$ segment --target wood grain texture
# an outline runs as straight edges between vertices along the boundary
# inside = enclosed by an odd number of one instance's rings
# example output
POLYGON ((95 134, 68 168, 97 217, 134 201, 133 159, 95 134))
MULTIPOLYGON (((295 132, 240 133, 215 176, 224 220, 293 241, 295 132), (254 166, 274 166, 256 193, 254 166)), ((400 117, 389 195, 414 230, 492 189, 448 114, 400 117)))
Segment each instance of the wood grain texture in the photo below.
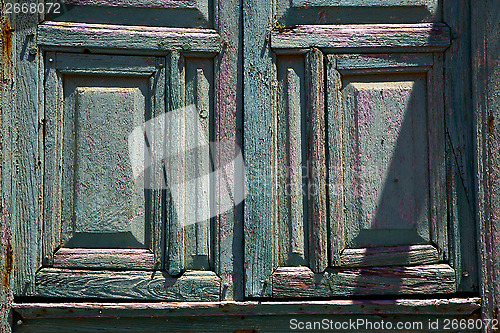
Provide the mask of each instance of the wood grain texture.
POLYGON ((401 247, 386 247, 372 248, 350 249, 345 249, 340 256, 340 267, 382 266, 407 265, 420 265, 438 263, 439 259, 438 252, 434 246, 428 245, 413 245, 415 246, 401 247))
POLYGON ((477 223, 474 217, 477 208, 475 204, 476 198, 474 166, 475 143, 474 120, 475 112, 469 112, 473 109, 472 102, 472 95, 462 93, 466 91, 472 91, 472 80, 471 25, 474 21, 470 14, 475 2, 468 0, 443 0, 443 20, 450 28, 454 36, 449 48, 444 55, 444 70, 445 80, 444 84, 445 118, 447 141, 447 163, 449 190, 448 196, 450 217, 450 243, 454 244, 450 249, 450 257, 457 272, 457 280, 459 291, 474 291, 479 290, 477 230, 477 223))
POLYGON ((243 52, 245 56, 244 67, 244 95, 253 97, 244 99, 244 146, 248 184, 245 205, 245 246, 246 296, 270 296, 271 291, 269 278, 274 268, 273 258, 276 212, 275 202, 276 198, 276 161, 276 117, 271 103, 272 92, 271 83, 274 76, 269 41, 266 37, 269 24, 272 20, 271 1, 249 0, 243 2, 243 25, 245 39, 243 46, 243 52))
POLYGON ((39 202, 42 192, 39 166, 38 162, 40 125, 39 120, 38 98, 39 88, 39 57, 37 53, 30 54, 29 49, 36 46, 36 26, 38 22, 37 15, 28 15, 12 15, 10 21, 14 32, 10 37, 11 46, 12 72, 13 79, 11 88, 13 92, 10 109, 12 120, 9 135, 9 144, 12 145, 11 156, 12 166, 9 177, 11 177, 11 190, 9 199, 11 206, 11 227, 13 258, 13 269, 11 277, 11 289, 14 294, 31 294, 34 289, 34 274, 40 265, 39 244, 40 240, 39 236, 40 232, 37 222, 41 214, 39 202))
MULTIPOLYGON (((145 190, 133 180, 128 152, 127 139, 134 127, 142 125, 147 118, 162 114, 165 109, 164 86, 165 75, 163 67, 158 65, 162 58, 125 56, 80 55, 48 52, 46 56, 45 104, 47 121, 44 136, 45 158, 45 201, 43 237, 43 256, 45 265, 52 265, 54 252, 61 246, 73 249, 62 250, 55 266, 66 267, 97 267, 98 262, 119 269, 121 260, 124 268, 139 269, 160 268, 162 259, 162 214, 161 191, 145 190), (111 250, 123 248, 150 249, 147 259, 126 250, 120 254, 131 254, 130 258, 121 258, 111 250), (109 257, 96 255, 93 259, 79 248, 107 248, 109 257)), ((156 145, 156 140, 150 136, 150 142, 156 145)))
POLYGON ((287 73, 286 80, 288 116, 288 144, 289 180, 289 190, 287 193, 289 197, 290 213, 290 233, 291 253, 294 254, 304 256, 304 205, 303 201, 302 156, 302 107, 300 89, 301 88, 300 79, 292 68, 288 68, 287 73))
MULTIPOLYGON (((335 322, 348 323, 352 316, 348 315, 333 316, 326 318, 322 314, 314 315, 303 314, 293 315, 269 315, 265 313, 260 315, 238 316, 228 316, 222 320, 218 317, 197 317, 141 318, 139 323, 136 318, 121 317, 113 318, 50 319, 42 320, 33 319, 27 320, 16 326, 16 332, 51 332, 67 332, 67 327, 72 327, 72 332, 92 332, 97 330, 107 332, 157 332, 172 333, 203 332, 218 333, 222 332, 229 333, 248 333, 252 332, 267 333, 279 333, 290 331, 290 327, 305 327, 306 323, 320 328, 322 320, 327 320, 334 328, 335 322)), ((398 323, 411 323, 415 329, 392 331, 400 333, 412 333, 422 328, 431 321, 432 323, 445 320, 450 322, 454 320, 466 322, 470 320, 480 320, 477 314, 466 315, 384 315, 383 319, 378 315, 370 315, 362 318, 368 322, 377 324, 383 322, 388 326, 397 327, 398 323)), ((356 327, 352 330, 343 330, 339 332, 359 332, 362 327, 356 327)), ((445 329, 443 323, 435 332, 451 332, 445 329)), ((468 331, 478 333, 479 330, 468 331)))
POLYGON ((66 0, 65 3, 69 5, 90 6, 99 6, 122 7, 133 7, 158 8, 168 9, 181 8, 190 8, 192 9, 197 8, 197 2, 194 0, 165 0, 161 1, 155 0, 142 0, 138 1, 124 0, 115 0, 111 1, 99 0, 66 0))
POLYGON ((427 107, 428 111, 427 119, 428 123, 428 155, 430 186, 430 230, 432 240, 437 246, 441 260, 448 260, 448 236, 447 211, 446 182, 445 128, 444 109, 444 99, 443 90, 444 86, 443 67, 443 56, 437 53, 434 57, 434 65, 427 75, 428 103, 427 107))
MULTIPOLYGON (((472 92, 474 117, 474 137, 476 141, 476 156, 475 175, 477 196, 476 201, 476 217, 479 222, 478 235, 482 304, 482 316, 486 319, 500 319, 500 259, 500 222, 499 218, 500 206, 499 188, 500 184, 500 155, 498 149, 500 138, 500 118, 499 109, 500 73, 498 62, 500 55, 499 41, 500 29, 498 23, 500 19, 500 11, 495 2, 484 0, 472 3, 471 18, 473 22, 481 22, 482 24, 472 24, 472 92)), ((494 332, 492 328, 483 330, 487 333, 494 332)))
POLYGON ((341 74, 336 70, 337 64, 337 57, 333 55, 327 55, 326 66, 326 80, 325 84, 327 113, 326 136, 327 143, 328 183, 329 224, 330 228, 329 238, 330 244, 330 266, 338 266, 340 263, 340 253, 345 249, 345 225, 344 221, 345 215, 344 206, 344 156, 343 152, 344 148, 344 132, 342 102, 341 85, 342 87, 341 74))
POLYGON ((427 105, 426 78, 423 74, 405 73, 382 75, 371 72, 361 75, 346 75, 342 77, 343 142, 345 213, 344 218, 346 247, 351 248, 426 244, 430 243, 430 219, 428 197, 429 189, 428 163, 426 158, 427 148, 427 121, 425 113, 421 112, 427 105))
POLYGON ((210 223, 210 209, 214 206, 213 199, 213 194, 210 187, 210 147, 209 142, 213 142, 213 121, 214 71, 212 58, 198 58, 186 57, 185 62, 185 84, 184 88, 185 92, 186 105, 196 105, 196 119, 188 120, 186 132, 187 137, 196 147, 193 153, 186 149, 187 166, 186 191, 186 209, 189 214, 184 226, 185 240, 185 261, 186 269, 206 270, 210 268, 212 260, 213 236, 210 223), (188 125, 195 124, 195 126, 188 125))
MULTIPOLYGON (((215 59, 214 68, 214 110, 218 110, 213 114, 213 134, 216 141, 229 143, 225 149, 219 149, 211 153, 214 160, 214 168, 227 165, 233 162, 236 153, 243 149, 243 57, 242 6, 240 0, 225 0, 217 3, 214 10, 215 16, 214 21, 218 32, 224 42, 224 47, 215 59)), ((214 263, 215 270, 221 279, 222 288, 221 300, 242 300, 244 296, 244 233, 243 204, 239 204, 232 210, 223 212, 215 210, 217 216, 214 220, 214 252, 218 256, 214 263)), ((245 188, 245 170, 226 170, 228 179, 234 180, 233 187, 235 191, 245 188)), ((221 182, 214 187, 213 199, 222 201, 223 195, 227 189, 226 185, 221 182)))
POLYGON ((38 26, 38 44, 46 48, 55 47, 77 49, 87 48, 92 49, 122 49, 148 51, 160 51, 181 50, 199 52, 219 52, 221 47, 220 37, 215 31, 207 29, 170 28, 159 28, 111 25, 103 25, 80 23, 68 23, 48 22, 38 26))
POLYGON ((429 1, 425 0, 373 0, 369 2, 362 0, 292 0, 292 6, 295 7, 410 7, 427 6, 429 1))
MULTIPOLYGON (((13 37, 12 35, 11 18, 3 9, 0 15, 0 25, 2 28, 2 37, 0 40, 0 54, 1 60, 0 73, 0 77, 2 84, 0 88, 0 154, 1 158, 0 165, 0 179, 1 183, 0 200, 0 312, 0 331, 5 332, 10 332, 12 317, 11 306, 13 299, 11 288, 13 265, 13 254, 11 228, 12 205, 11 207, 12 173, 12 118, 15 109, 13 103, 15 91, 13 84, 14 78, 12 74, 14 65, 12 47, 13 37)), ((0 8, 5 8, 5 0, 0 1, 0 8)))
POLYGON ((279 298, 302 297, 327 297, 353 295, 393 295, 416 294, 431 294, 452 293, 456 291, 455 271, 448 265, 438 264, 436 265, 412 266, 398 266, 351 269, 328 270, 323 274, 314 274, 308 267, 301 267, 291 268, 287 267, 279 268, 272 275, 273 288, 273 297, 279 298))
MULTIPOLYGON (((168 194, 166 222, 168 233, 166 254, 167 252, 167 257, 166 268, 170 275, 175 276, 183 273, 185 269, 185 230, 183 227, 186 220, 186 214, 190 214, 186 211, 186 189, 183 185, 186 181, 186 159, 184 156, 185 152, 186 132, 186 117, 184 113, 180 112, 169 125, 169 136, 166 141, 167 149, 172 155, 177 157, 166 162, 165 168, 167 172, 166 177, 170 182, 170 184, 180 184, 182 185, 171 189, 168 194)), ((168 111, 173 112, 181 110, 185 105, 185 57, 176 51, 171 53, 168 59, 169 67, 169 78, 168 111)))
POLYGON ((314 48, 306 56, 306 99, 308 126, 307 133, 308 167, 309 165, 307 190, 308 206, 309 258, 310 266, 314 272, 322 272, 328 265, 327 242, 328 244, 327 221, 327 208, 326 197, 327 193, 326 182, 326 176, 325 126, 324 63, 324 58, 321 51, 314 48))
POLYGON ((53 265, 56 268, 75 268, 112 269, 143 270, 152 270, 155 265, 154 255, 150 250, 130 249, 73 249, 61 248, 54 254, 53 265))
POLYGON ((307 206, 308 197, 306 192, 307 176, 307 154, 306 125, 307 119, 305 81, 305 60, 303 55, 284 55, 276 57, 276 88, 277 142, 276 146, 277 152, 277 228, 278 232, 275 236, 277 247, 278 266, 294 266, 307 264, 306 257, 309 252, 308 237, 307 206))
POLYGON ((447 315, 469 315, 480 308, 480 298, 475 296, 470 298, 448 298, 377 300, 354 300, 290 301, 268 301, 258 302, 254 301, 236 302, 183 302, 123 303, 88 302, 72 303, 13 303, 13 309, 20 314, 23 319, 78 318, 111 318, 119 316, 135 318, 158 317, 172 317, 195 316, 203 318, 214 316, 220 320, 221 316, 227 319, 232 316, 267 315, 273 316, 280 315, 317 315, 382 315, 386 314, 409 315, 421 314, 426 315, 440 314, 447 315))
POLYGON ((386 50, 393 52, 421 51, 425 52, 436 51, 444 51, 450 44, 450 29, 445 24, 419 24, 411 25, 399 24, 397 25, 356 25, 334 26, 329 25, 321 26, 301 26, 281 32, 273 31, 271 35, 272 48, 277 50, 284 49, 300 49, 314 47, 324 49, 328 52, 343 53, 347 51, 355 52, 386 50))
POLYGON ((103 299, 133 299, 181 301, 185 300, 204 301, 219 301, 220 287, 220 280, 213 272, 206 272, 190 271, 186 272, 179 278, 164 277, 161 272, 135 272, 91 271, 44 268, 36 274, 36 295, 42 297, 98 298, 103 299))
POLYGON ((349 54, 336 56, 336 69, 343 74, 351 73, 350 74, 367 72, 367 70, 371 71, 386 72, 392 72, 403 71, 407 72, 412 71, 427 71, 433 66, 434 62, 433 55, 429 54, 407 53, 403 54, 393 53, 394 54, 349 54))
POLYGON ((54 65, 55 53, 47 52, 45 59, 45 65, 46 71, 44 79, 45 83, 43 92, 46 97, 43 104, 45 110, 43 124, 46 135, 43 139, 43 153, 42 158, 44 171, 43 180, 43 210, 42 231, 43 236, 41 240, 42 244, 43 265, 52 265, 52 254, 59 242, 60 223, 61 217, 61 172, 56 173, 52 172, 45 173, 45 170, 56 170, 58 171, 62 169, 62 154, 61 147, 62 137, 61 128, 56 125, 62 123, 63 107, 63 91, 61 75, 55 70, 54 65))

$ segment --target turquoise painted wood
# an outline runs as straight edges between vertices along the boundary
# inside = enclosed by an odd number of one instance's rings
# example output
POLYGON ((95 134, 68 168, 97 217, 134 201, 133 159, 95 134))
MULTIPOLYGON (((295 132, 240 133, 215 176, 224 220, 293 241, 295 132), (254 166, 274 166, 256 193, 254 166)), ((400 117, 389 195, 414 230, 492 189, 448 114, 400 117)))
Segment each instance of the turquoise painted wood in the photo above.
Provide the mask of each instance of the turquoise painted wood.
POLYGON ((15 53, 16 65, 22 60, 35 69, 28 74, 18 74, 27 82, 37 82, 23 103, 14 103, 12 110, 20 116, 16 130, 33 129, 33 142, 30 131, 14 148, 25 161, 19 170, 33 178, 15 175, 13 186, 29 195, 30 200, 21 199, 12 217, 12 233, 14 273, 5 283, 11 285, 14 296, 142 300, 213 301, 241 297, 243 273, 235 268, 234 262, 241 262, 242 249, 232 242, 243 234, 235 235, 234 224, 242 225, 241 207, 220 208, 216 198, 234 187, 235 170, 226 167, 224 190, 218 188, 207 175, 232 161, 241 144, 241 93, 238 89, 239 38, 230 31, 239 30, 238 3, 225 4, 223 11, 211 1, 141 1, 135 2, 73 1, 62 4, 61 13, 43 13, 39 18, 27 14, 27 23, 12 17, 19 29, 24 24, 32 30, 15 38, 30 38, 30 50, 28 58, 15 53), (162 139, 175 156, 166 161, 163 169, 156 166, 142 175, 144 182, 157 185, 163 181, 163 187, 147 187, 138 183, 129 151, 129 136, 149 122, 164 118, 171 118, 164 133, 145 127, 145 146, 156 147, 162 139), (183 108, 194 105, 198 111, 192 120, 183 108), (224 142, 226 151, 211 149, 210 142, 224 142), (193 155, 189 145, 197 136, 198 151, 193 155), (33 226, 25 223, 26 211, 33 226), (25 166, 33 165, 34 174, 25 166), (188 186, 193 178, 196 186, 188 186))
POLYGON ((494 64, 494 38, 485 36, 495 31, 494 14, 487 14, 467 0, 228 0, 139 0, 66 0, 61 14, 2 16, 2 207, 0 265, 1 331, 10 331, 9 320, 17 331, 67 331, 77 317, 82 331, 98 328, 121 331, 143 322, 155 331, 234 331, 285 331, 292 315, 304 319, 336 314, 338 321, 349 315, 391 315, 389 320, 478 318, 479 298, 458 298, 483 295, 482 311, 487 318, 498 317, 498 262, 495 178, 496 167, 495 94, 498 78, 485 73, 494 64), (158 116, 168 118, 176 109, 196 105, 196 127, 185 113, 171 121, 165 135, 145 133, 150 147, 164 139, 177 154, 144 178, 154 183, 165 177, 173 182, 162 190, 137 188, 128 154, 127 137, 135 128, 158 116), (219 206, 228 188, 234 192, 246 185, 246 200, 228 211, 219 206), (208 146, 186 151, 191 137, 200 142, 225 143, 213 151, 208 146), (224 184, 199 176, 224 167, 224 184), (245 171, 229 167, 241 148, 245 157, 245 171), (488 24, 488 31, 472 27, 471 9, 488 24), (35 297, 39 300, 73 300, 61 305, 29 304, 35 297), (125 301, 135 303, 85 304, 78 299, 125 301), (320 301, 351 296, 364 296, 372 301, 320 301), (247 298, 281 302, 242 302, 247 298), (378 296, 395 300, 376 301, 378 296))
MULTIPOLYGON (((446 84, 455 73, 444 60, 454 57, 449 49, 454 36, 443 15, 440 1, 278 1, 275 6, 268 1, 267 6, 277 11, 271 29, 268 25, 267 11, 260 11, 263 2, 249 2, 244 19, 248 22, 245 74, 245 94, 259 93, 263 98, 245 100, 249 118, 245 133, 245 149, 250 173, 260 175, 249 179, 249 200, 244 207, 247 229, 246 256, 247 296, 296 297, 328 297, 344 295, 362 295, 478 292, 477 267, 467 254, 470 237, 463 228, 475 227, 467 211, 471 207, 457 178, 466 179, 456 175, 456 154, 448 147, 462 144, 457 136, 451 137, 446 122, 454 112, 446 114, 449 99, 457 98, 454 91, 446 90, 446 84), (418 283, 413 279, 418 276, 427 277, 418 283), (267 36, 259 42, 256 36, 267 36)), ((467 172, 474 155, 464 151, 459 158, 466 164, 458 172, 467 172)))

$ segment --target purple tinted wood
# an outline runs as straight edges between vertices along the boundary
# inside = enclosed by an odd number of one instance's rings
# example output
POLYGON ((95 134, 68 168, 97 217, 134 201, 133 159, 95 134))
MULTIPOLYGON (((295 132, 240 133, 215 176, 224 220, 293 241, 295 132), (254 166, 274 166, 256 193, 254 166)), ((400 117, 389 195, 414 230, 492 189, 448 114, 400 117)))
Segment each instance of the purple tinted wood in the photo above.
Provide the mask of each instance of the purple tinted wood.
POLYGON ((282 31, 273 31, 271 40, 272 48, 277 49, 311 48, 310 47, 326 48, 333 52, 343 52, 347 49, 352 49, 375 50, 379 48, 386 49, 393 51, 408 51, 408 49, 426 51, 443 51, 449 46, 451 37, 449 28, 443 24, 418 24, 410 25, 400 24, 396 25, 390 24, 385 25, 355 25, 335 26, 331 25, 317 26, 299 26, 295 28, 282 31))
POLYGON ((178 8, 197 8, 196 0, 114 0, 110 1, 106 0, 66 0, 65 3, 69 5, 99 6, 122 7, 134 7, 157 8, 163 8, 167 9, 178 8))
POLYGON ((54 267, 63 268, 89 268, 110 269, 115 268, 137 270, 150 270, 154 268, 154 254, 150 250, 132 249, 70 249, 62 248, 57 251, 54 256, 54 267))

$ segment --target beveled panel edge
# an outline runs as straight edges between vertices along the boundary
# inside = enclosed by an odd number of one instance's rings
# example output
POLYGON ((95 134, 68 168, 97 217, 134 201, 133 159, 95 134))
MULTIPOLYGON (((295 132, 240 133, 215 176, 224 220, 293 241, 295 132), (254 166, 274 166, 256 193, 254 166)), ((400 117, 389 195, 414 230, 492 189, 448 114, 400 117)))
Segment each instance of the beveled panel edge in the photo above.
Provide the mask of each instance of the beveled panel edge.
POLYGON ((38 45, 45 49, 56 49, 63 48, 75 51, 83 48, 96 49, 108 49, 152 51, 166 51, 178 50, 188 52, 195 52, 218 53, 221 49, 221 39, 215 30, 209 29, 172 28, 112 25, 86 24, 87 23, 47 22, 38 26, 38 45))

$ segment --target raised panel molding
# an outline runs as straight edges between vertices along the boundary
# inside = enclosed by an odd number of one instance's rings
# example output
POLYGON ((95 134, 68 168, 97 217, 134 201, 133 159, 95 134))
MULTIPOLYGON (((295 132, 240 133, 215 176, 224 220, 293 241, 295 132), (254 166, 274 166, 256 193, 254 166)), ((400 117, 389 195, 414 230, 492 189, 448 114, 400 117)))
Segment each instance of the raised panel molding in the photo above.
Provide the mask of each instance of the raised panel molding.
POLYGON ((44 50, 67 50, 73 52, 82 52, 87 49, 91 51, 98 50, 102 52, 115 53, 121 50, 130 53, 143 53, 147 51, 155 51, 155 54, 165 54, 169 51, 198 52, 210 53, 214 55, 221 51, 221 40, 219 34, 215 30, 207 29, 175 28, 111 25, 105 25, 81 23, 53 22, 47 22, 38 26, 37 42, 44 50))
POLYGON ((292 0, 292 6, 295 7, 411 7, 428 6, 431 1, 427 0, 292 0))
MULTIPOLYGON (((45 120, 44 150, 40 160, 45 161, 45 204, 43 226, 43 268, 36 275, 34 295, 45 297, 90 297, 168 300, 220 300, 220 279, 213 271, 215 262, 213 246, 217 232, 210 217, 198 221, 197 216, 209 216, 211 183, 198 176, 210 173, 210 159, 209 142, 213 141, 214 93, 214 54, 172 51, 168 57, 145 57, 130 55, 110 55, 49 52, 45 53, 45 120), (166 166, 175 163, 174 174, 167 172, 169 191, 152 188, 124 195, 124 190, 136 186, 128 160, 127 135, 147 121, 163 115, 169 116, 171 112, 175 112, 167 126, 162 127, 166 133, 146 132, 151 147, 157 147, 161 138, 168 136, 167 149, 177 155, 165 159, 166 166), (203 142, 195 141, 199 151, 194 156, 182 154, 190 151, 185 141, 186 136, 200 138, 203 142), (198 182, 206 182, 197 187, 204 193, 195 193, 184 184, 192 179, 198 182), (195 104, 200 113, 187 113, 185 107, 195 104), (121 270, 122 273, 106 271, 110 269, 121 270), (136 205, 121 201, 132 200, 136 205)), ((158 177, 155 163, 150 171, 144 170, 144 180, 156 184, 165 184, 158 177)))
POLYGON ((311 297, 327 297, 361 295, 390 295, 413 294, 445 294, 457 292, 455 272, 449 265, 442 264, 434 265, 375 267, 363 268, 329 269, 323 273, 316 274, 306 267, 280 267, 272 275, 272 296, 276 298, 311 297))
POLYGON ((220 279, 214 272, 200 271, 188 271, 178 278, 167 277, 161 272, 117 271, 74 270, 51 268, 42 268, 36 275, 36 295, 40 297, 98 298, 103 299, 125 299, 148 300, 179 301, 220 301, 220 279))
POLYGON ((197 8, 199 2, 195 0, 115 0, 111 1, 105 0, 65 0, 65 3, 69 5, 101 6, 122 7, 133 7, 162 8, 169 9, 178 8, 197 8))
POLYGON ((100 0, 65 0, 56 10, 45 14, 45 20, 57 22, 69 22, 115 24, 148 26, 169 27, 180 27, 193 28, 198 27, 209 28, 213 28, 215 15, 214 11, 215 5, 215 0, 100 0))
POLYGON ((296 53, 298 49, 318 48, 327 53, 372 52, 442 52, 449 47, 451 39, 450 30, 447 25, 440 23, 427 23, 423 24, 351 25, 306 25, 288 29, 276 29, 271 32, 271 47, 277 53, 296 53))
POLYGON ((275 226, 278 232, 275 236, 276 270, 270 279, 273 297, 328 297, 345 295, 443 293, 453 293, 457 291, 456 278, 458 272, 448 263, 447 211, 445 163, 442 58, 439 53, 389 53, 363 54, 349 53, 324 55, 318 48, 288 50, 275 54, 276 81, 274 93, 276 97, 277 180, 278 216, 275 226), (304 292, 303 279, 312 284, 304 292))

